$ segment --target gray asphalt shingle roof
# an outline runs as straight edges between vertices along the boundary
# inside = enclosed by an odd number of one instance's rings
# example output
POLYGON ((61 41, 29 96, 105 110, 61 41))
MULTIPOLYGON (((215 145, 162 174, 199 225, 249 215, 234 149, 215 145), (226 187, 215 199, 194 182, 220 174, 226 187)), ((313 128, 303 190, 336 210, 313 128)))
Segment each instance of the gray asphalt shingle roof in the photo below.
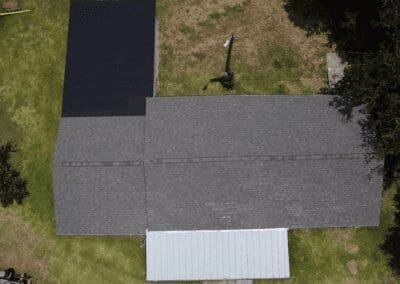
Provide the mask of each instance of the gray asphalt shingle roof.
POLYGON ((147 208, 148 212, 148 228, 156 230, 224 229, 287 227, 333 227, 378 225, 382 177, 371 170, 380 164, 375 161, 365 165, 365 151, 362 147, 361 129, 357 122, 364 116, 357 112, 351 122, 345 122, 335 109, 329 106, 332 96, 235 96, 152 98, 147 101, 146 131, 145 140, 147 208))
POLYGON ((71 117, 62 117, 60 125, 55 160, 53 168, 54 178, 57 233, 63 235, 144 235, 146 218, 144 174, 143 163, 144 117, 83 117, 79 118, 71 117))
POLYGON ((136 116, 138 117, 121 116, 123 117, 62 117, 59 128, 57 145, 58 149, 57 154, 57 160, 66 161, 142 161, 143 157, 144 121, 144 117, 136 116))
POLYGON ((381 162, 364 163, 366 151, 362 146, 361 130, 358 121, 364 117, 357 112, 350 122, 345 121, 329 104, 333 97, 320 95, 301 96, 236 96, 147 98, 146 117, 62 118, 54 167, 57 228, 58 234, 78 234, 128 235, 145 234, 145 229, 156 230, 238 229, 267 228, 374 226, 379 223, 382 176, 371 170, 379 166, 381 162))
POLYGON ((57 220, 57 233, 63 235, 141 235, 145 230, 146 213, 143 171, 143 167, 139 166, 129 167, 121 166, 99 167, 84 166, 86 167, 56 167, 55 170, 59 172, 56 176, 57 189, 55 193, 57 220))
POLYGON ((355 122, 360 116, 355 117, 353 123, 344 123, 341 116, 329 104, 333 97, 320 95, 294 96, 221 96, 207 97, 201 96, 189 97, 151 98, 147 100, 146 133, 146 159, 167 158, 230 157, 275 155, 286 155, 342 153, 361 153, 365 152, 360 147, 360 127, 355 122))
POLYGON ((359 159, 341 161, 333 160, 299 161, 257 161, 235 162, 211 162, 151 165, 146 166, 148 225, 149 230, 189 230, 274 228, 367 226, 378 225, 380 192, 376 189, 379 184, 379 179, 367 180, 363 160, 359 159))

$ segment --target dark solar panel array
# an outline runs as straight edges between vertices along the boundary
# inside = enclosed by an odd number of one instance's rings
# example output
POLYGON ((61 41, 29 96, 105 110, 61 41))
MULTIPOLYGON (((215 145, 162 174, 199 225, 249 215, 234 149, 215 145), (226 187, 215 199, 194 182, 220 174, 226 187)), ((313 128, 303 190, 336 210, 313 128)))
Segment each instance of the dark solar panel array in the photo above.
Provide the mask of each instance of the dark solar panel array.
POLYGON ((72 0, 71 6, 67 61, 65 80, 62 116, 111 116, 134 115, 145 115, 145 97, 153 96, 154 78, 155 10, 155 0, 88 1, 76 1, 72 0))

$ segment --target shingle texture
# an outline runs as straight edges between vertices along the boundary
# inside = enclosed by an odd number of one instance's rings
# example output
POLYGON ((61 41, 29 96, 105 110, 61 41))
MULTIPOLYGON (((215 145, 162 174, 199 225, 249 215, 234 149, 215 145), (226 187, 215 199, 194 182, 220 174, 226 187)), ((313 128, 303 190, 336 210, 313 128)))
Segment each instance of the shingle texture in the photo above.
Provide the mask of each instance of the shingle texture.
POLYGON ((144 117, 62 117, 60 124, 57 145, 58 146, 57 159, 61 161, 135 161, 143 159, 144 117))
POLYGON ((59 173, 55 176, 58 187, 55 193, 57 221, 57 233, 61 235, 140 235, 144 233, 145 229, 145 195, 144 190, 143 167, 139 166, 133 167, 116 166, 108 167, 68 167, 58 166, 54 169, 59 173))
POLYGON ((353 123, 344 123, 339 113, 329 106, 332 97, 328 96, 234 96, 151 98, 147 100, 146 135, 146 159, 167 158, 229 157, 247 156, 316 154, 341 153, 361 153, 365 152, 360 148, 360 128, 356 122, 360 118, 357 112, 353 123))
POLYGON ((365 149, 361 148, 362 140, 359 120, 364 117, 356 111, 352 121, 345 122, 335 109, 329 106, 332 96, 238 96, 159 98, 148 99, 148 113, 146 117, 145 155, 146 163, 146 187, 148 203, 148 228, 157 230, 226 229, 285 227, 323 227, 372 226, 379 224, 379 207, 382 177, 371 170, 380 165, 375 161, 365 165, 365 149))
POLYGON ((378 225, 380 192, 374 186, 379 186, 379 179, 368 180, 362 159, 349 160, 344 161, 336 160, 308 161, 258 161, 236 162, 213 162, 154 165, 146 165, 148 208, 148 228, 154 230, 229 229, 319 227, 371 226, 378 225))
POLYGON ((96 117, 76 118, 70 117, 61 119, 54 166, 55 203, 57 223, 57 233, 63 235, 140 235, 145 233, 146 216, 143 160, 144 117, 96 117))
POLYGON ((309 95, 305 96, 236 96, 148 98, 146 117, 109 117, 63 118, 61 122, 54 167, 55 201, 58 233, 73 235, 131 235, 144 234, 146 230, 198 230, 320 227, 374 226, 379 224, 382 177, 375 169, 382 165, 377 161, 365 162, 366 155, 359 123, 365 116, 355 110, 353 120, 347 121, 331 106, 332 96, 309 95))

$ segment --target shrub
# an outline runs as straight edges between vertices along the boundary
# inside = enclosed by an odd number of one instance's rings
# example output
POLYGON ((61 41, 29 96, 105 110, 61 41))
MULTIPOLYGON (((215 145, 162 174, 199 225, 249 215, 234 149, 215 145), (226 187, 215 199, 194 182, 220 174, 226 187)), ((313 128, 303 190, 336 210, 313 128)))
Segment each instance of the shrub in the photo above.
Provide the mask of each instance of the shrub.
POLYGON ((9 143, 0 146, 0 203, 2 207, 7 207, 15 202, 21 205, 24 198, 29 195, 26 186, 26 181, 20 177, 20 173, 13 168, 10 163, 11 153, 15 151, 13 146, 9 143))

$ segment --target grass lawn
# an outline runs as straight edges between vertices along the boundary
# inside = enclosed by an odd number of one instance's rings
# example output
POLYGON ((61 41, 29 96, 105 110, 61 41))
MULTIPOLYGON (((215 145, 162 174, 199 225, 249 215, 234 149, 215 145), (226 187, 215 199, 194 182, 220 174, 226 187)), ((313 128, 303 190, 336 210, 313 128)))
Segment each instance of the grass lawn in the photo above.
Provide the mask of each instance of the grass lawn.
POLYGON ((261 0, 219 0, 211 1, 189 0, 182 1, 170 0, 162 0, 157 3, 160 26, 159 45, 160 59, 158 92, 159 96, 205 95, 222 94, 227 93, 219 84, 210 85, 207 91, 202 91, 209 79, 223 74, 225 64, 226 50, 222 45, 232 32, 236 33, 238 38, 233 48, 232 63, 236 78, 236 89, 229 93, 237 94, 310 93, 318 91, 326 82, 325 67, 325 55, 328 49, 325 45, 327 39, 317 36, 307 37, 305 32, 295 27, 288 18, 282 7, 282 1, 278 0, 265 1, 261 0))
MULTIPOLYGON (((31 13, 0 18, 0 141, 13 140, 20 150, 12 160, 28 181, 30 196, 22 206, 15 206, 6 210, 0 208, 0 267, 12 266, 21 271, 29 272, 42 283, 144 283, 145 261, 139 238, 85 237, 56 237, 55 232, 51 178, 51 165, 60 115, 64 72, 69 5, 69 0, 23 0, 24 9, 32 9, 31 13)), ((210 85, 206 92, 202 90, 209 78, 222 75, 226 50, 221 46, 233 30, 237 33, 238 40, 234 47, 233 66, 238 85, 232 93, 260 94, 265 93, 313 93, 324 85, 326 80, 325 68, 326 38, 317 36, 307 37, 305 32, 295 27, 288 19, 279 0, 209 0, 159 0, 157 9, 160 24, 159 43, 159 72, 158 95, 165 96, 190 95, 207 95, 227 93, 218 85, 210 85)), ((378 250, 387 229, 393 222, 393 190, 386 192, 381 227, 373 229, 356 229, 295 230, 290 232, 292 282, 304 283, 373 280, 393 280, 384 255, 378 250)))
MULTIPOLYGON (((295 283, 399 283, 399 278, 393 276, 391 271, 387 264, 387 256, 383 254, 379 247, 383 243, 386 231, 394 224, 394 215, 395 209, 394 202, 395 188, 393 187, 385 192, 382 205, 381 222, 380 227, 376 228, 342 229, 315 229, 293 230, 289 231, 289 246, 291 270, 292 278, 288 281, 275 281, 278 283, 284 282, 295 283)), ((274 282, 272 281, 257 281, 257 284, 274 282)))
POLYGON ((24 205, 5 210, 0 208, 0 267, 12 266, 21 271, 27 271, 43 283, 89 283, 144 283, 145 261, 139 238, 79 237, 55 237, 55 230, 51 170, 51 165, 60 115, 65 61, 69 6, 69 0, 46 1, 32 0, 24 0, 23 4, 24 8, 31 9, 31 13, 0 18, 0 140, 14 140, 20 150, 14 158, 14 163, 22 172, 28 183, 31 194, 24 205))

